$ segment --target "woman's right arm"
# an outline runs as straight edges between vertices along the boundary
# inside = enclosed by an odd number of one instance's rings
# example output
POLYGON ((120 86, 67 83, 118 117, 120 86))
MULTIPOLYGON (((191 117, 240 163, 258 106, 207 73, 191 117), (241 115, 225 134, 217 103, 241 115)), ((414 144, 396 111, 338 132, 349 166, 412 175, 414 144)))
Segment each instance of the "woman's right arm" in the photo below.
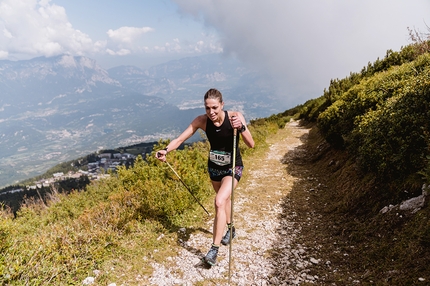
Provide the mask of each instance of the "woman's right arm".
POLYGON ((177 138, 172 140, 166 147, 165 149, 161 150, 160 150, 156 153, 156 157, 160 160, 164 162, 166 159, 166 154, 171 151, 176 150, 179 146, 193 135, 199 128, 205 130, 206 124, 206 115, 201 115, 197 117, 196 117, 184 131, 177 138))

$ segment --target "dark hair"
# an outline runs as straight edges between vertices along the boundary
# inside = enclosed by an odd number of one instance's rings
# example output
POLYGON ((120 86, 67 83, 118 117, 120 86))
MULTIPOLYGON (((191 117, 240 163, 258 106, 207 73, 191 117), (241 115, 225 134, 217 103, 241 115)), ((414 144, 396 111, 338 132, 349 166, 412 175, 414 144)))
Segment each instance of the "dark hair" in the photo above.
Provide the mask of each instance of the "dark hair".
POLYGON ((223 101, 223 100, 221 92, 219 90, 212 88, 207 91, 204 97, 204 100, 209 99, 217 99, 221 104, 223 101))

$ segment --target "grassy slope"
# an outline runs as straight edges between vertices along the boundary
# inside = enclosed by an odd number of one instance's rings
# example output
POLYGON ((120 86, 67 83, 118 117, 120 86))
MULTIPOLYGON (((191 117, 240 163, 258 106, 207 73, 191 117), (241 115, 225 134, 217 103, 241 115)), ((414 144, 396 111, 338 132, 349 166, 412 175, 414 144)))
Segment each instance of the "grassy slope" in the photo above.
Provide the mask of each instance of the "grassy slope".
POLYGON ((302 238, 304 244, 312 247, 326 261, 317 267, 315 275, 326 277, 324 283, 336 285, 352 285, 354 280, 362 285, 419 285, 430 282, 430 225, 429 221, 430 209, 427 205, 415 214, 401 212, 397 210, 382 214, 378 212, 382 207, 377 197, 372 197, 372 191, 376 188, 388 188, 397 186, 381 185, 371 177, 360 176, 354 163, 346 152, 332 149, 320 135, 316 127, 312 128, 307 142, 303 147, 306 152, 305 158, 300 158, 289 171, 301 178, 288 199, 288 205, 293 207, 292 211, 297 212, 302 223, 304 236, 302 238), (336 267, 327 267, 328 260, 336 267), (426 282, 420 282, 418 278, 425 278, 426 282))
MULTIPOLYGON (((149 219, 144 216, 148 212, 141 198, 142 190, 152 191, 157 199, 161 189, 167 192, 173 187, 178 195, 186 198, 188 194, 180 192, 183 188, 177 181, 175 185, 164 168, 143 168, 124 172, 122 179, 112 179, 92 187, 85 192, 77 192, 67 197, 58 195, 49 207, 37 204, 24 208, 17 219, 13 220, 5 213, 0 213, 0 282, 19 285, 17 281, 35 285, 58 282, 77 283, 97 269, 103 269, 99 282, 144 283, 142 275, 151 272, 151 261, 159 261, 174 254, 170 249, 179 241, 178 226, 185 226, 191 231, 201 223, 202 211, 197 207, 176 217, 176 205, 166 209, 166 200, 157 201, 160 209, 170 213, 168 222, 162 219, 149 219), (151 180, 143 181, 142 176, 148 176, 151 180)), ((324 278, 325 284, 349 285, 358 280, 361 284, 394 285, 416 285, 421 277, 429 281, 430 266, 430 226, 428 218, 430 214, 428 206, 414 214, 395 211, 380 215, 379 210, 386 205, 401 203, 378 195, 377 189, 400 189, 404 187, 388 182, 383 184, 370 175, 363 176, 359 172, 354 160, 345 151, 332 149, 314 127, 304 148, 305 157, 297 157, 296 164, 290 164, 288 171, 301 178, 284 202, 291 208, 287 211, 296 212, 303 228, 303 244, 309 245, 334 267, 321 263, 313 274, 324 278)), ((269 133, 262 119, 260 129, 253 130, 254 138, 264 142, 269 133)), ((406 181, 405 199, 418 193, 422 187, 406 181)), ((190 175, 193 167, 188 165, 181 175, 190 175)), ((278 125, 289 120, 288 116, 283 115, 279 118, 278 125)), ((200 182, 199 178, 190 176, 189 182, 200 182)), ((182 153, 177 153, 176 160, 181 161, 182 153)), ((203 171, 199 176, 206 177, 203 171)))
MULTIPOLYGON (((393 212, 382 215, 378 212, 385 204, 372 195, 372 189, 393 187, 388 185, 381 186, 371 177, 361 177, 354 163, 345 151, 333 150, 323 139, 314 126, 304 147, 304 156, 296 158, 296 164, 290 164, 287 170, 300 179, 286 200, 286 211, 298 213, 297 220, 301 223, 303 244, 311 248, 325 261, 316 267, 313 274, 324 278, 324 284, 349 285, 355 280, 364 285, 370 284, 383 285, 415 285, 421 276, 429 282, 430 264, 430 226, 428 220, 430 212, 428 207, 413 215, 393 212), (332 267, 327 267, 326 261, 331 261, 332 267)), ((113 281, 124 283, 145 283, 143 276, 152 272, 151 261, 165 261, 165 257, 176 255, 172 251, 181 238, 177 226, 186 227, 188 235, 202 227, 204 213, 198 206, 179 217, 177 222, 167 228, 161 221, 135 218, 121 222, 133 208, 120 203, 118 189, 122 182, 99 182, 100 186, 95 186, 86 192, 74 193, 67 197, 59 195, 49 208, 39 204, 24 209, 19 219, 7 219, 3 213, 0 226, 0 249, 4 255, 0 268, 0 279, 13 285, 18 285, 19 281, 37 285, 58 281, 78 283, 88 276, 94 276, 93 270, 103 270, 97 279, 99 283, 107 284, 113 281)), ((203 202, 207 206, 211 204, 212 196, 203 202)), ((128 190, 122 193, 127 199, 128 190)), ((179 184, 177 192, 183 191, 179 184)))

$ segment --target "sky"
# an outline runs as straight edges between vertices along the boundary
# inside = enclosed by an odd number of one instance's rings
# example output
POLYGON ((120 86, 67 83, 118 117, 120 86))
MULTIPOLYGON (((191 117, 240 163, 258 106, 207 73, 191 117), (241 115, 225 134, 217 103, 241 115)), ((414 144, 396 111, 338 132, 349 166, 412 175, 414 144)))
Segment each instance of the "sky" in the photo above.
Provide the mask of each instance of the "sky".
POLYGON ((330 79, 347 77, 350 72, 358 72, 369 62, 373 63, 377 58, 383 58, 388 50, 399 51, 401 47, 411 43, 407 27, 428 34, 430 23, 430 0, 227 0, 0 0, 0 60, 20 60, 43 56, 48 57, 66 53, 85 56, 95 59, 101 67, 106 69, 121 65, 134 65, 142 69, 171 60, 214 53, 218 53, 225 57, 235 57, 248 66, 267 74, 281 96, 295 98, 300 101, 320 96, 329 85, 330 79))

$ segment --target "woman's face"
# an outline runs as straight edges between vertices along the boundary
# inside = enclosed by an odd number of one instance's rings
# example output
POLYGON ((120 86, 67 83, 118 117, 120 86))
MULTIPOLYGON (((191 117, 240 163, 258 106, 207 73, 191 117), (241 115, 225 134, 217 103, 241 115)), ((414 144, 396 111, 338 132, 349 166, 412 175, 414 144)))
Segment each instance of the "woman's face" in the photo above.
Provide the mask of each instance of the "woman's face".
POLYGON ((224 103, 223 102, 219 102, 219 100, 210 98, 209 98, 205 100, 205 108, 207 116, 213 121, 216 121, 219 117, 220 111, 221 113, 224 105, 224 103))

